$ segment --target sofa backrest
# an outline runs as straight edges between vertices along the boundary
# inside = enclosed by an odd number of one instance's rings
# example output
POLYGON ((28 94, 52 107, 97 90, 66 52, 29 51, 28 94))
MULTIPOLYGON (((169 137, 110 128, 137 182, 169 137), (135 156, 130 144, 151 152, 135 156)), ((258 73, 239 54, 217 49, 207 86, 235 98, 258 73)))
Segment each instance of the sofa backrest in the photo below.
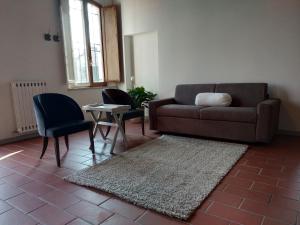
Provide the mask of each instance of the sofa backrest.
POLYGON ((176 86, 175 95, 175 100, 178 104, 195 105, 195 98, 198 93, 209 92, 226 93, 230 94, 232 98, 232 102, 231 106, 251 107, 255 107, 260 102, 266 99, 268 94, 267 91, 267 83, 221 83, 217 84, 182 84, 176 86))
POLYGON ((215 88, 215 84, 182 84, 176 86, 175 95, 175 100, 178 104, 193 105, 195 104, 195 98, 198 93, 209 92, 214 92, 215 88))
POLYGON ((265 83, 219 83, 221 84, 216 84, 215 92, 222 93, 226 93, 230 94, 232 98, 232 102, 231 106, 244 107, 253 107, 257 106, 258 103, 266 99, 268 94, 267 91, 267 84, 265 83))

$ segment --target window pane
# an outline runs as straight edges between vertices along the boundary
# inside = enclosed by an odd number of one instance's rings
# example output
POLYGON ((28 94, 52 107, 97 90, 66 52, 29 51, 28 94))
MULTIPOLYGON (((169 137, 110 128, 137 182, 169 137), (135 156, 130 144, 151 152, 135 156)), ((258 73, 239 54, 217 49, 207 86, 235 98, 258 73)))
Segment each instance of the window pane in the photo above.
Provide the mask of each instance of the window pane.
POLYGON ((86 45, 85 28, 83 8, 83 4, 82 0, 69 0, 70 25, 71 31, 72 53, 73 58, 74 74, 74 84, 84 84, 89 83, 88 69, 87 54, 86 45))
POLYGON ((92 59, 93 81, 96 82, 103 82, 104 80, 103 62, 102 51, 101 29, 100 23, 101 19, 100 14, 100 9, 96 6, 90 3, 88 3, 88 7, 89 31, 90 40, 91 52, 92 59))

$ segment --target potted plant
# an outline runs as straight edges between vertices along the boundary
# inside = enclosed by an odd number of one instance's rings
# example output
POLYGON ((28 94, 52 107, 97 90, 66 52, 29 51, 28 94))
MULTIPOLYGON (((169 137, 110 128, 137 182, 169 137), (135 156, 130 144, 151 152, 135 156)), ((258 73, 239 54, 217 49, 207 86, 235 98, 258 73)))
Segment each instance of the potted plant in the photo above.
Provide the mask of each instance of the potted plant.
POLYGON ((136 108, 140 108, 142 107, 142 103, 151 101, 152 100, 156 97, 157 94, 154 93, 149 91, 146 91, 144 87, 136 87, 131 89, 130 90, 129 88, 128 93, 131 97, 133 100, 135 109, 136 108))
POLYGON ((128 94, 130 95, 133 100, 134 106, 136 108, 141 108, 144 106, 145 111, 145 115, 148 116, 148 112, 147 103, 155 98, 157 94, 154 93, 149 91, 146 91, 145 88, 141 86, 142 87, 136 87, 128 90, 128 94))

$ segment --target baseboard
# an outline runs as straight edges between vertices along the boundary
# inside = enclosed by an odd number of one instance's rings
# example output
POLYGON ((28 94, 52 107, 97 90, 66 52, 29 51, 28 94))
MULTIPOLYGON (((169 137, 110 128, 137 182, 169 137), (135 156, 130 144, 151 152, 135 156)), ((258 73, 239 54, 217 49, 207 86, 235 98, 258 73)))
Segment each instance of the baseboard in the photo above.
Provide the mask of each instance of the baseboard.
POLYGON ((2 145, 16 142, 25 140, 37 137, 39 136, 37 132, 35 132, 27 134, 14 137, 0 140, 0 145, 2 145))
POLYGON ((279 134, 285 135, 296 136, 300 136, 300 131, 293 131, 283 130, 279 130, 278 133, 279 134))
MULTIPOLYGON (((35 133, 32 133, 24 135, 14 137, 0 140, 0 145, 2 145, 12 143, 29 139, 34 138, 39 136, 37 132, 33 132, 35 133)), ((279 136, 280 134, 282 135, 299 136, 300 136, 300 132, 298 131, 291 131, 283 130, 279 130, 278 132, 279 136)))

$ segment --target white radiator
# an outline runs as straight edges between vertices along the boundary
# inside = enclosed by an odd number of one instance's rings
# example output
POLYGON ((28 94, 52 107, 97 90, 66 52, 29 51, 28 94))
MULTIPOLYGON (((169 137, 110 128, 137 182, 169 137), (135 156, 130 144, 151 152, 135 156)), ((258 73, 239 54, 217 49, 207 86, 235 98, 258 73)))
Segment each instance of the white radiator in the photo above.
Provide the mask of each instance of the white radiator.
POLYGON ((12 90, 13 102, 17 127, 17 132, 21 134, 32 131, 36 131, 37 127, 33 107, 33 96, 42 93, 46 93, 46 82, 40 81, 17 81, 11 83, 12 90))

